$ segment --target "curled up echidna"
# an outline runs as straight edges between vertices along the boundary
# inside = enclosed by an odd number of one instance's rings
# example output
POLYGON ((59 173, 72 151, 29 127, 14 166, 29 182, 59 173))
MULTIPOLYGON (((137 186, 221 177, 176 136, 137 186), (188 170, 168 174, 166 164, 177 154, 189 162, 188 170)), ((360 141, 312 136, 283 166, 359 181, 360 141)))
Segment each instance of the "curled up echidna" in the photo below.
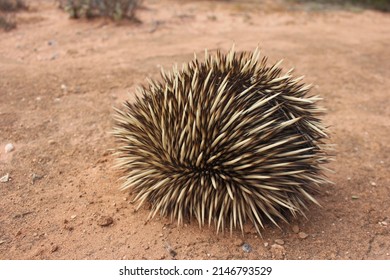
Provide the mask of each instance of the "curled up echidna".
POLYGON ((242 231, 246 221, 251 221, 259 233, 266 219, 277 225, 280 220, 288 221, 288 217, 303 213, 309 202, 319 204, 312 195, 328 182, 323 174, 328 158, 324 141, 328 136, 320 118, 324 110, 317 106, 318 96, 308 96, 309 87, 301 83, 302 77, 294 79, 291 75, 292 69, 283 75, 278 63, 267 67, 266 57, 260 58, 260 53, 257 49, 253 52, 236 53, 233 49, 225 55, 219 52, 215 55, 206 54, 203 63, 196 58, 179 70, 175 69, 170 73, 162 73, 162 81, 150 81, 148 86, 140 88, 135 103, 125 102, 123 110, 117 109, 114 133, 120 143, 118 154, 118 166, 125 171, 123 189, 130 189, 135 195, 134 201, 140 203, 149 202, 151 206, 150 218, 158 213, 170 216, 181 224, 184 219, 196 218, 200 226, 213 223, 218 231, 228 227, 232 230, 239 227, 242 231))

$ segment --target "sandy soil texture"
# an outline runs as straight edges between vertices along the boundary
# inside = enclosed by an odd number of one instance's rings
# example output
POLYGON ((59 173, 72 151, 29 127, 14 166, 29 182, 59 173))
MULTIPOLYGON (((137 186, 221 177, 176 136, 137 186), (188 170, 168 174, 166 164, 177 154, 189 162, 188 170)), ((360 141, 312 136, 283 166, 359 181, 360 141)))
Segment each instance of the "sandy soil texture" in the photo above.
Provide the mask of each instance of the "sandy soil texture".
POLYGON ((127 23, 117 24, 107 20, 72 20, 51 1, 31 1, 31 10, 17 14, 18 28, 11 32, 0 32, 0 176, 5 182, 0 182, 0 259, 309 259, 390 259, 390 49, 390 14, 364 10, 343 10, 311 11, 305 7, 287 8, 282 1, 145 1, 138 13, 141 24, 127 23), (240 231, 216 235, 214 227, 199 229, 195 221, 180 227, 161 216, 145 224, 149 212, 146 206, 136 213, 129 194, 118 191, 120 174, 112 168, 115 142, 111 135, 113 106, 120 106, 124 100, 133 98, 135 86, 146 83, 146 78, 158 79, 161 65, 165 69, 191 60, 194 52, 201 56, 204 49, 228 51, 234 42, 237 50, 253 50, 259 45, 272 64, 282 58, 284 70, 295 66, 295 76, 305 75, 305 82, 314 84, 313 92, 324 97, 323 105, 329 109, 324 122, 332 127, 331 141, 337 145, 337 160, 329 166, 336 171, 328 176, 335 184, 329 187, 317 198, 323 207, 311 206, 306 218, 300 217, 280 229, 268 224, 260 237, 251 225, 247 225, 244 237, 240 231), (14 150, 6 154, 6 143, 14 144, 14 150), (243 243, 251 245, 251 252, 244 252, 243 243))

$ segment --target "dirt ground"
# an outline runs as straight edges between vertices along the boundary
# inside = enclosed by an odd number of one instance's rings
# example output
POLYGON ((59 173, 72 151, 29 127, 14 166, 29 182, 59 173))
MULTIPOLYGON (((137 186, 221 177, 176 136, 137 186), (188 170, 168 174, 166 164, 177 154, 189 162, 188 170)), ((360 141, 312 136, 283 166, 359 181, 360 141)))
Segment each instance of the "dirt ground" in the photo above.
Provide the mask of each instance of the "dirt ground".
POLYGON ((73 21, 51 1, 31 1, 31 10, 17 14, 18 28, 11 32, 0 32, 0 178, 9 173, 9 181, 0 183, 0 259, 340 259, 390 259, 390 29, 390 15, 368 10, 314 10, 307 6, 286 7, 282 1, 145 1, 138 15, 143 24, 126 23, 116 24, 105 19, 73 21), (306 218, 300 217, 280 229, 268 224, 260 237, 251 225, 247 224, 244 237, 240 231, 217 235, 214 227, 199 229, 196 221, 180 227, 163 217, 158 217, 145 224, 149 212, 146 206, 136 213, 130 195, 119 191, 121 174, 112 167, 115 142, 111 135, 113 108, 134 97, 135 86, 146 83, 146 77, 158 79, 161 65, 167 70, 175 63, 181 64, 192 59, 194 52, 201 56, 204 49, 228 51, 234 42, 237 50, 253 50, 259 45, 271 64, 282 58, 285 70, 295 66, 295 75, 305 75, 305 82, 314 84, 313 92, 324 97, 323 105, 329 109, 323 121, 331 127, 331 142, 337 145, 336 161, 329 166, 336 172, 328 176, 335 184, 327 187, 318 198, 323 207, 311 206, 306 218), (6 154, 5 147, 8 142, 14 144, 14 150, 6 154), (242 243, 250 244, 252 250, 248 253, 243 250, 242 243))

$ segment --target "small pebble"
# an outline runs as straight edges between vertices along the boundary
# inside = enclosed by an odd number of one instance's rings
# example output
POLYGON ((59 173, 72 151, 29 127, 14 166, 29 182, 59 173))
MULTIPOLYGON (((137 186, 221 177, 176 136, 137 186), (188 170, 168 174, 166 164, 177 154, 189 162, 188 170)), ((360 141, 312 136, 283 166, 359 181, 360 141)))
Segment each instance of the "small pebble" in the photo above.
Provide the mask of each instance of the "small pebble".
POLYGON ((252 251, 252 249, 250 245, 246 243, 242 245, 242 248, 245 253, 248 253, 252 251))
POLYGON ((32 184, 34 184, 36 180, 39 180, 43 178, 43 177, 44 176, 33 173, 32 176, 32 184))
POLYGON ((269 245, 268 241, 267 243, 266 241, 264 244, 265 247, 268 247, 269 245))
POLYGON ((7 241, 5 240, 0 240, 0 245, 1 245, 7 241))
POLYGON ((51 249, 52 254, 53 253, 55 252, 59 249, 58 245, 53 245, 51 249))
POLYGON ((234 245, 236 246, 240 246, 244 244, 244 241, 242 239, 238 239, 234 241, 234 245))
POLYGON ((9 153, 14 150, 15 147, 14 146, 12 143, 9 143, 5 145, 5 153, 9 153))
POLYGON ((177 254, 177 252, 171 248, 169 248, 167 249, 170 255, 174 258, 177 254))
POLYGON ((376 186, 376 183, 375 182, 371 182, 371 186, 376 186))
POLYGON ((277 239, 276 238, 275 243, 280 245, 284 245, 285 242, 281 239, 277 239))
POLYGON ((360 199, 359 198, 359 196, 354 195, 353 194, 351 198, 354 200, 360 199))
POLYGON ((295 233, 299 233, 300 229, 299 230, 299 226, 295 225, 292 227, 292 231, 295 233))
POLYGON ((8 172, 7 174, 6 174, 0 178, 0 182, 5 183, 9 181, 10 180, 10 176, 8 172))
POLYGON ((64 229, 65 229, 69 231, 73 231, 74 229, 74 227, 66 224, 64 227, 64 229))
POLYGON ((308 237, 308 236, 309 235, 304 232, 299 232, 298 236, 300 237, 298 238, 304 239, 308 237))
POLYGON ((100 226, 105 227, 111 225, 113 222, 113 218, 108 216, 102 216, 97 220, 97 224, 100 226))
POLYGON ((78 215, 73 215, 72 214, 71 219, 75 219, 77 216, 78 215))
POLYGON ((276 259, 281 259, 285 257, 286 251, 284 247, 280 245, 276 244, 273 244, 270 250, 273 258, 276 259))

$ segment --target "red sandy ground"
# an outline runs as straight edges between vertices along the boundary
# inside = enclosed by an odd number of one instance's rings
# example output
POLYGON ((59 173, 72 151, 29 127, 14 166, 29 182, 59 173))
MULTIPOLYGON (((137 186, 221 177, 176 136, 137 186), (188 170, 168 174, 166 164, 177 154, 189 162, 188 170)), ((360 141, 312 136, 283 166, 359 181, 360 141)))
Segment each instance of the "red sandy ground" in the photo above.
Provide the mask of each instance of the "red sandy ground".
POLYGON ((143 24, 115 23, 105 20, 71 20, 50 1, 31 1, 31 10, 17 14, 18 28, 10 33, 0 32, 0 177, 9 172, 11 180, 0 184, 0 259, 170 259, 174 249, 177 259, 390 259, 390 175, 389 171, 390 139, 390 18, 389 14, 365 10, 349 11, 343 10, 307 11, 306 6, 291 10, 277 1, 155 1, 144 1, 144 8, 137 13, 143 24), (301 217, 279 228, 267 224, 261 238, 249 224, 243 237, 240 232, 216 234, 214 227, 199 229, 195 222, 179 226, 165 218, 156 218, 145 225, 149 210, 145 206, 135 214, 130 195, 118 191, 120 173, 112 169, 113 157, 110 149, 116 146, 111 135, 113 106, 120 106, 124 100, 133 98, 135 85, 146 84, 146 77, 159 78, 160 65, 168 69, 175 63, 183 63, 192 59, 194 51, 201 56, 204 49, 227 51, 235 43, 237 50, 253 50, 259 45, 272 64, 283 57, 285 70, 296 65, 296 76, 306 74, 305 82, 314 84, 313 92, 324 97, 323 105, 329 109, 324 121, 331 126, 332 135, 331 142, 337 144, 337 160, 329 166, 336 171, 328 177, 336 183, 328 188, 318 198, 323 207, 311 206, 306 219, 301 217), (4 147, 9 141, 15 145, 15 151, 4 153, 4 147), (253 248, 249 254, 242 250, 243 241, 253 248), (106 216, 114 220, 110 226, 101 226, 106 216), (307 238, 299 238, 298 230, 307 234, 307 238), (32 181, 32 174, 44 177, 32 181))

